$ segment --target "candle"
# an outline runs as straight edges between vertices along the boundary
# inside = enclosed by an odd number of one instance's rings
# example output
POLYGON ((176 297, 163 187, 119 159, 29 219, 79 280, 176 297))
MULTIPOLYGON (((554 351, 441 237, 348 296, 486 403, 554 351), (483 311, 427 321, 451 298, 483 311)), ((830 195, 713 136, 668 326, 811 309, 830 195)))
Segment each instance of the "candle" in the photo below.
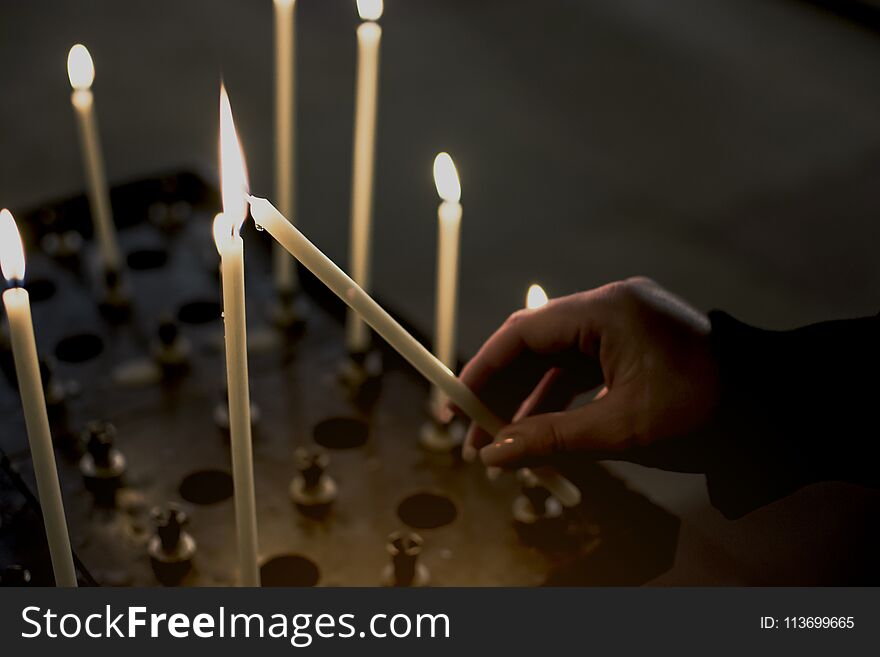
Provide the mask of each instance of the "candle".
MULTIPOLYGON (((458 174, 451 158, 446 152, 441 152, 434 158, 433 173, 438 193, 442 200, 438 210, 438 238, 437 247, 434 350, 436 357, 449 368, 454 369, 457 363, 456 354, 456 330, 458 279, 459 242, 462 208, 460 203, 461 189, 458 174)), ((447 400, 441 390, 435 386, 432 390, 432 409, 437 417, 447 400)))
MULTIPOLYGON (((278 204, 285 216, 295 217, 295 145, 294 124, 295 110, 294 99, 295 51, 295 0, 274 0, 275 44, 275 102, 276 140, 275 185, 278 204)), ((294 261, 286 251, 276 244, 273 253, 273 264, 276 288, 279 293, 288 295, 294 292, 298 285, 294 261)))
POLYGON ((229 418, 240 584, 244 586, 260 586, 258 554, 247 354, 243 243, 239 231, 247 213, 246 197, 248 184, 244 160, 235 130, 230 104, 225 88, 221 87, 220 104, 220 152, 223 213, 217 215, 213 224, 214 239, 221 258, 229 418))
POLYGON ((116 272, 121 270, 121 260, 107 186, 94 106, 94 97, 91 88, 95 75, 95 71, 90 53, 84 45, 78 44, 72 47, 69 53, 67 65, 70 82, 73 89, 71 100, 76 115, 87 182, 88 198, 95 234, 98 241, 105 270, 116 272))
POLYGON ((24 249, 13 216, 4 208, 0 213, 0 267, 4 276, 12 287, 3 293, 2 298, 8 321, 15 368, 25 421, 53 570, 57 586, 76 587, 77 582, 54 454, 35 340, 28 292, 21 286, 25 271, 24 249))
MULTIPOLYGON (((267 231, 287 250, 338 296, 417 370, 456 404, 459 408, 494 437, 506 424, 478 399, 475 394, 454 375, 450 369, 434 356, 396 321, 359 286, 301 233, 266 199, 250 196, 251 212, 256 224, 267 231)), ((537 468, 535 473, 543 484, 566 506, 576 506, 580 501, 580 492, 571 482, 549 468, 537 468)))
MULTIPOLYGON (((531 284, 527 291, 526 298, 526 308, 530 310, 536 309, 545 305, 549 302, 549 298, 543 288, 537 284, 531 284)), ((539 384, 539 388, 548 385, 557 378, 559 370, 554 369, 547 373, 539 384)), ((520 409, 516 420, 531 414, 534 409, 534 406, 520 409)), ((540 469, 522 468, 526 473, 531 472, 537 474, 540 469)))
MULTIPOLYGON (((358 68, 356 88, 351 209, 350 263, 353 278, 364 289, 370 289, 370 261, 374 175, 374 153, 377 106, 377 89, 379 70, 379 49, 382 31, 376 22, 381 16, 383 9, 383 0, 357 0, 358 11, 363 22, 357 29, 358 51, 358 68)), ((364 322, 355 312, 350 310, 347 317, 347 345, 350 353, 362 353, 369 349, 370 336, 364 322)))

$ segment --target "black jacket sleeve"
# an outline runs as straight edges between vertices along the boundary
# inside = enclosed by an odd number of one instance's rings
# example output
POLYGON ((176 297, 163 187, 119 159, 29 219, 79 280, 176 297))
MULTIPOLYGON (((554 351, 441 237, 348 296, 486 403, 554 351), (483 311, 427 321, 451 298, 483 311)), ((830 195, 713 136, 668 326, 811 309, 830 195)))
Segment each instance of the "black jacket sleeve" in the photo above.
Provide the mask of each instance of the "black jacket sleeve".
POLYGON ((713 350, 721 368, 722 392, 719 426, 706 474, 711 502, 729 518, 735 518, 786 495, 807 484, 821 481, 840 480, 876 487, 880 482, 880 442, 877 422, 880 411, 880 316, 825 322, 787 331, 769 331, 749 326, 720 311, 711 312, 713 350))

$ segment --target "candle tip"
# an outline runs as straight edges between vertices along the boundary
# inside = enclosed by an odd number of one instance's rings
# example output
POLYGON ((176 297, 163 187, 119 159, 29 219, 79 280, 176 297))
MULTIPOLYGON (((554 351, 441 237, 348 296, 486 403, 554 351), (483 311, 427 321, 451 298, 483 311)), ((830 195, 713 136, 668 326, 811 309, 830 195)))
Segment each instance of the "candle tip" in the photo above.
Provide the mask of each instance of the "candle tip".
POLYGON ((215 243, 219 252, 221 243, 225 241, 233 238, 237 235, 238 231, 234 221, 230 220, 228 216, 223 213, 219 213, 214 217, 213 228, 213 235, 215 243))

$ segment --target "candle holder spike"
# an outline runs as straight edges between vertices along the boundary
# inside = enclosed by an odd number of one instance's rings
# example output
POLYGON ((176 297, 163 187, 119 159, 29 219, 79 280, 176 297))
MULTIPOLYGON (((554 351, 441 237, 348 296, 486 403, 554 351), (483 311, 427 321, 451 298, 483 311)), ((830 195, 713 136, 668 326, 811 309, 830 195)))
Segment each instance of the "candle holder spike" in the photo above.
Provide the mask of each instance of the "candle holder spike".
POLYGON ((383 370, 382 354, 379 350, 373 349, 368 351, 356 352, 348 352, 347 356, 340 364, 338 372, 339 380, 348 392, 350 398, 360 406, 366 408, 372 407, 376 402, 380 394, 383 370))
POLYGON ((147 551, 154 574, 159 582, 167 586, 179 585, 192 570, 193 562, 197 549, 196 541, 184 528, 189 522, 188 516, 174 503, 155 508, 152 513, 156 529, 147 546, 147 551))
POLYGON ((395 587, 424 587, 429 585, 430 579, 430 574, 426 566, 418 560, 422 552, 424 541, 418 533, 396 531, 389 535, 386 548, 391 560, 382 573, 382 582, 384 586, 395 587))
POLYGON ((88 424, 84 436, 86 450, 79 462, 79 468, 85 482, 86 487, 93 495, 96 503, 100 506, 111 507, 115 506, 117 492, 121 485, 127 465, 124 455, 115 447, 116 429, 113 424, 103 421, 93 421, 88 424))
POLYGON ((108 322, 115 324, 122 323, 130 319, 132 314, 132 307, 126 286, 119 271, 112 269, 104 269, 104 295, 98 305, 100 312, 108 322))
POLYGON ((168 315, 161 317, 157 330, 157 339, 152 348, 153 358, 162 370, 163 380, 177 380, 189 370, 191 351, 190 344, 180 332, 179 324, 168 315))
POLYGON ((295 463, 298 473, 292 480, 289 489, 290 496, 299 511, 305 515, 313 518, 320 519, 326 516, 337 496, 338 489, 336 483, 331 476, 326 473, 329 462, 329 457, 326 451, 316 446, 298 448, 294 453, 295 463))

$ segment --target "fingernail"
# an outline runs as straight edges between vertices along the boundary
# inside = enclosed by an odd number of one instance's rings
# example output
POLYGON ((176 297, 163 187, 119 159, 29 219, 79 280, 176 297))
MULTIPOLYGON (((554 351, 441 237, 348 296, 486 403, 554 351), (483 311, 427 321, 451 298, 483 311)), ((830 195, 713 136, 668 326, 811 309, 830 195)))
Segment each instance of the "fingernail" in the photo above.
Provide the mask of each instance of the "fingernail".
POLYGON ((480 450, 480 455, 484 464, 488 466, 497 466, 518 458, 521 454, 521 445, 514 437, 507 437, 488 445, 480 450))

